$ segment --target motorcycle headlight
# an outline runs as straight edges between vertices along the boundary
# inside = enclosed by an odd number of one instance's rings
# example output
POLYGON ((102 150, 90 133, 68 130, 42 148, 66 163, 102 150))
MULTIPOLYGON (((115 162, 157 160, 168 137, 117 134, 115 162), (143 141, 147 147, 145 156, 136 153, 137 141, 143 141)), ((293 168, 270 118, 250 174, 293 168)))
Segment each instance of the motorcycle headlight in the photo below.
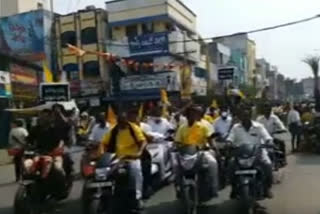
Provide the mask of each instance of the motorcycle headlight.
POLYGON ((252 167, 253 163, 254 165, 255 157, 251 157, 253 158, 242 159, 238 159, 238 162, 241 167, 247 168, 252 167))
POLYGON ((195 165, 197 161, 197 155, 192 155, 194 156, 184 156, 180 157, 180 162, 182 169, 187 171, 192 169, 195 165))
POLYGON ((111 168, 109 167, 105 167, 107 168, 97 168, 95 171, 95 179, 99 181, 104 180, 106 180, 109 175, 109 174, 111 170, 111 168))

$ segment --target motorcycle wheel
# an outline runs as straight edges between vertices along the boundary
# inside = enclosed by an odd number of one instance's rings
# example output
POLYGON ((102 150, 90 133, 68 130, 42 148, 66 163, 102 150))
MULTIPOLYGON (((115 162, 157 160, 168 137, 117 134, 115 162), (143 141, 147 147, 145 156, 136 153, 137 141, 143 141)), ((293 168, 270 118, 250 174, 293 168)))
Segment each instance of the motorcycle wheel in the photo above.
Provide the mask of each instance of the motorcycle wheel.
POLYGON ((189 186, 184 188, 184 204, 183 204, 185 211, 186 214, 197 214, 198 202, 198 192, 194 186, 189 186))
POLYGON ((28 191, 26 186, 24 186, 20 185, 15 195, 14 204, 14 214, 39 214, 40 212, 35 209, 37 208, 33 208, 31 204, 29 203, 28 203, 30 196, 28 196, 28 191))
POLYGON ((88 203, 88 213, 86 214, 103 214, 105 213, 101 212, 100 205, 100 200, 96 199, 93 200, 88 203))
POLYGON ((250 194, 250 190, 248 185, 241 187, 240 199, 241 198, 243 213, 246 214, 255 214, 254 202, 251 197, 250 194))

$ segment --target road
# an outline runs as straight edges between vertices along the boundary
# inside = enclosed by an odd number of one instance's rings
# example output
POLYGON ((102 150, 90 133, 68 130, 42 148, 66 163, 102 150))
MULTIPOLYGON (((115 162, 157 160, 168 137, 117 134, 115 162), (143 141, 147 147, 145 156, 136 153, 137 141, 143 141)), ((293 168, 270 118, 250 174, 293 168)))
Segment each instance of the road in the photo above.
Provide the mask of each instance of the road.
MULTIPOLYGON (((319 198, 320 194, 320 156, 298 154, 289 156, 289 165, 284 171, 284 176, 282 184, 274 185, 274 192, 275 198, 262 203, 267 207, 269 213, 276 214, 320 214, 320 208, 319 198)), ((156 194, 150 201, 146 203, 147 208, 146 211, 147 214, 179 213, 179 205, 175 200, 175 195, 172 186, 168 186, 156 193, 156 194)), ((220 198, 212 201, 209 206, 201 209, 201 213, 206 214, 234 214, 238 213, 236 203, 228 200, 229 191, 228 189, 220 193, 220 198)), ((15 192, 17 188, 17 184, 10 184, 6 184, 0 185, 0 214, 12 214, 12 205, 15 192)), ((79 198, 82 185, 82 181, 77 181, 74 187, 70 198, 59 206, 61 210, 60 214, 67 214, 72 213, 76 214, 81 213, 79 198)))

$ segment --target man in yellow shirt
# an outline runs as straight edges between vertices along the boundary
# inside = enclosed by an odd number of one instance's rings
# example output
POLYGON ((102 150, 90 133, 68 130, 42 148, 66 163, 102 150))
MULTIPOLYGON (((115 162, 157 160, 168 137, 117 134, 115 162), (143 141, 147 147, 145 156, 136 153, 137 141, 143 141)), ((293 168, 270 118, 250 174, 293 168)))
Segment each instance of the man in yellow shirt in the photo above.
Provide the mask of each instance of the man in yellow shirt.
POLYGON ((129 160, 130 171, 135 180, 136 192, 137 208, 141 208, 141 201, 143 190, 143 178, 140 159, 144 149, 146 145, 146 139, 140 127, 133 123, 130 123, 127 118, 127 113, 123 112, 118 117, 118 124, 114 127, 104 136, 101 144, 103 152, 114 153, 120 158, 129 160))
MULTIPOLYGON (((205 146, 208 142, 212 147, 213 143, 211 140, 211 133, 205 125, 198 120, 202 115, 202 108, 197 106, 191 106, 186 113, 188 123, 181 126, 178 130, 176 134, 175 142, 178 146, 182 146, 195 145, 201 147, 205 146)), ((216 159, 211 151, 206 151, 204 154, 204 162, 208 163, 209 167, 208 168, 208 175, 213 183, 208 187, 212 189, 212 197, 216 197, 218 193, 218 167, 216 159)), ((179 185, 180 169, 176 164, 175 171, 177 180, 176 181, 179 185)))

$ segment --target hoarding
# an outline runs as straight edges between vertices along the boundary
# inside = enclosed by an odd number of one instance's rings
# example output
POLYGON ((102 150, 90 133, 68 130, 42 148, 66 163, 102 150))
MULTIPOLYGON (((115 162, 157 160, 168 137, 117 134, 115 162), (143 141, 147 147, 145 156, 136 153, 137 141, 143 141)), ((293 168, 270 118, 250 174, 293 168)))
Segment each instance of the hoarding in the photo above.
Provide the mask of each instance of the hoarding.
POLYGON ((138 92, 144 93, 142 92, 146 90, 159 89, 165 89, 169 92, 178 91, 180 90, 180 81, 176 72, 159 72, 159 73, 140 75, 133 75, 122 78, 120 83, 120 87, 122 92, 125 91, 133 93, 140 93, 138 92))
POLYGON ((0 21, 0 47, 1 51, 15 55, 30 57, 36 60, 40 60, 45 57, 45 39, 44 18, 44 14, 45 14, 43 10, 38 10, 36 11, 32 11, 27 13, 23 13, 7 17, 1 18, 0 21))
POLYGON ((0 71, 0 97, 3 97, 8 98, 12 96, 11 86, 10 73, 5 71, 0 71))
POLYGON ((69 101, 70 99, 70 88, 68 83, 44 83, 40 85, 40 97, 42 101, 47 101, 45 102, 52 101, 69 101))
POLYGON ((129 38, 129 45, 130 53, 131 55, 159 53, 168 52, 169 47, 168 44, 168 33, 164 32, 160 32, 162 33, 157 33, 141 35, 129 38))

